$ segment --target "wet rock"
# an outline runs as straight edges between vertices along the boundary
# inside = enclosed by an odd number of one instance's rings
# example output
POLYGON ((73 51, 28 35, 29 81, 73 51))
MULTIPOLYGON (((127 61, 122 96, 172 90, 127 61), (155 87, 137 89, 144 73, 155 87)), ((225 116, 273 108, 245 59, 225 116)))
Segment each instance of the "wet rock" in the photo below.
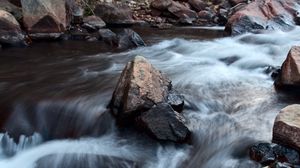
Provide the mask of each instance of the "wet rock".
POLYGON ((157 9, 161 11, 167 10, 169 6, 173 5, 172 4, 172 0, 155 0, 151 2, 151 7, 157 9))
POLYGON ((71 12, 71 21, 73 25, 80 24, 82 24, 84 15, 84 10, 81 6, 77 4, 72 1, 71 0, 69 5, 68 3, 68 7, 71 12))
POLYGON ((128 63, 123 71, 119 80, 116 88, 113 95, 110 106, 114 114, 120 119, 137 116, 141 112, 146 111, 150 109, 155 105, 164 102, 165 98, 166 98, 171 87, 171 81, 166 77, 159 71, 154 68, 144 57, 136 56, 134 60, 128 63))
POLYGON ((45 156, 40 159, 36 162, 36 164, 35 168, 49 168, 49 165, 55 165, 55 168, 93 168, 97 167, 106 168, 111 168, 115 167, 120 168, 137 168, 139 167, 137 163, 133 161, 120 158, 113 156, 109 156, 93 154, 83 154, 85 153, 78 154, 73 153, 75 154, 70 153, 72 154, 54 154, 45 156))
POLYGON ((123 49, 127 49, 134 48, 142 46, 146 46, 145 42, 142 39, 136 32, 131 29, 125 29, 118 33, 118 48, 123 49))
POLYGON ((300 141, 299 143, 300 135, 300 105, 296 104, 292 105, 290 105, 282 109, 275 119, 275 121, 273 129, 273 137, 272 141, 279 144, 286 145, 295 149, 300 150, 300 141))
POLYGON ((0 10, 2 10, 6 11, 10 13, 14 16, 16 20, 21 21, 22 17, 22 9, 18 6, 16 6, 9 1, 5 0, 1 0, 0 3, 0 10))
POLYGON ((103 40, 103 41, 111 46, 113 46, 117 47, 118 45, 118 38, 116 34, 109 29, 101 29, 98 31, 99 35, 99 40, 103 40))
POLYGON ((163 104, 158 104, 157 106, 153 108, 148 111, 142 113, 140 117, 138 117, 137 122, 137 124, 143 128, 144 128, 153 136, 157 139, 160 140, 170 140, 176 142, 180 142, 185 141, 190 134, 190 133, 189 129, 185 126, 184 121, 184 119, 182 115, 174 111, 170 105, 165 103, 163 104))
POLYGON ((227 22, 228 10, 224 9, 219 9, 218 13, 217 14, 217 22, 216 23, 220 25, 225 26, 227 22))
POLYGON ((300 156, 298 152, 296 150, 282 146, 278 145, 275 145, 273 148, 274 154, 276 155, 277 161, 282 162, 286 162, 290 164, 295 165, 300 164, 300 156))
POLYGON ((63 34, 64 33, 33 33, 31 34, 30 35, 30 39, 36 41, 48 41, 61 39, 61 38, 63 34))
POLYGON ((198 18, 202 20, 206 20, 207 22, 211 22, 213 18, 213 13, 209 11, 205 10, 201 10, 203 11, 198 12, 198 18))
POLYGON ((219 60, 223 62, 227 65, 230 65, 239 60, 241 58, 238 56, 229 56, 231 57, 220 58, 219 60))
POLYGON ((289 165, 298 165, 300 162, 299 158, 300 160, 299 154, 296 150, 279 145, 270 143, 259 143, 252 146, 249 151, 250 153, 250 158, 255 161, 260 163, 264 166, 276 167, 277 163, 279 162, 283 163, 287 163, 289 165))
POLYGON ((170 91, 167 97, 167 102, 174 110, 178 112, 182 112, 183 111, 184 103, 184 96, 180 94, 179 94, 175 91, 170 91))
POLYGON ((122 4, 117 4, 117 5, 110 3, 102 3, 98 5, 97 5, 94 11, 94 13, 102 19, 106 24, 113 25, 132 24, 134 23, 133 16, 131 9, 127 6, 122 4))
POLYGON ((300 46, 293 46, 289 52, 288 55, 281 68, 281 71, 279 76, 275 83, 275 85, 277 88, 286 87, 297 87, 297 89, 300 85, 300 46))
POLYGON ((75 26, 77 27, 72 27, 69 31, 71 41, 72 40, 84 40, 90 35, 88 31, 86 29, 79 27, 75 26))
POLYGON ((271 168, 296 168, 292 165, 287 163, 282 163, 278 162, 276 163, 274 164, 276 165, 272 165, 271 168))
POLYGON ((64 0, 21 0, 23 13, 23 19, 24 25, 26 29, 30 35, 37 33, 41 34, 45 34, 44 36, 45 38, 46 34, 53 33, 61 33, 65 31, 67 26, 68 26, 66 9, 64 0))
POLYGON ((138 56, 135 59, 127 64, 121 75, 109 106, 111 110, 121 124, 134 125, 139 129, 148 133, 152 136, 159 140, 164 140, 178 142, 184 142, 189 137, 190 133, 189 129, 185 125, 183 116, 179 113, 183 110, 184 102, 184 97, 172 89, 171 81, 159 71, 154 68, 144 57, 138 56), (178 112, 174 111, 175 108, 178 112))
POLYGON ((295 23, 294 20, 295 12, 297 11, 296 7, 300 3, 295 0, 256 0, 247 5, 243 8, 233 14, 229 19, 225 29, 229 34, 235 35, 244 33, 249 32, 254 32, 260 30, 281 30, 285 31, 290 30, 294 27, 295 23))
POLYGON ((265 73, 271 76, 272 78, 272 79, 276 80, 279 76, 280 72, 280 67, 268 66, 264 69, 264 73, 265 73))
POLYGON ((272 144, 268 143, 260 143, 255 145, 250 148, 250 157, 251 159, 260 163, 264 166, 266 166, 270 165, 276 161, 276 157, 273 151, 273 147, 272 144))
POLYGON ((171 6, 168 7, 168 11, 174 15, 178 18, 180 23, 185 24, 192 24, 198 17, 197 13, 194 11, 181 4, 177 2, 173 1, 171 6))
POLYGON ((201 12, 199 11, 205 10, 206 6, 207 8, 208 6, 206 2, 203 2, 203 0, 189 0, 188 3, 194 8, 196 12, 201 12))
POLYGON ((0 44, 5 45, 25 45, 25 38, 24 34, 23 34, 19 24, 14 17, 14 16, 7 12, 2 10, 0 10, 0 44))
POLYGON ((91 31, 95 31, 106 26, 105 22, 99 17, 95 16, 87 16, 89 17, 85 17, 83 20, 83 24, 82 27, 86 29, 91 31))

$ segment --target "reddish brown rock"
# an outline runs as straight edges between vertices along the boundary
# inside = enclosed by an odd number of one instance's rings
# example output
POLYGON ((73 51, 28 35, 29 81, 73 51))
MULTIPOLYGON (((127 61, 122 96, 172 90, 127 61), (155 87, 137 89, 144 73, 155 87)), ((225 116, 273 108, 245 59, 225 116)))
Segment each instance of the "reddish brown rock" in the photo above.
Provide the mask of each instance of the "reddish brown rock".
POLYGON ((177 2, 173 1, 171 6, 168 7, 168 11, 174 15, 179 18, 179 22, 185 24, 192 24, 192 22, 196 20, 198 16, 196 12, 177 2))
POLYGON ((14 17, 14 16, 7 12, 2 10, 0 10, 0 44, 5 45, 20 45, 25 44, 25 37, 22 32, 19 24, 14 17))
POLYGON ((199 12, 203 10, 207 7, 208 7, 207 3, 205 2, 202 1, 204 0, 189 0, 188 3, 198 12, 199 12))
POLYGON ((131 117, 142 111, 146 111, 156 104, 158 104, 164 101, 168 94, 169 89, 171 86, 171 81, 167 78, 159 71, 154 68, 144 57, 137 56, 134 60, 128 63, 122 73, 117 86, 114 92, 113 97, 111 102, 111 106, 113 113, 122 118, 125 117, 131 117))
POLYGON ((68 24, 67 21, 67 15, 66 11, 65 0, 21 0, 23 12, 23 19, 24 25, 26 29, 29 33, 60 33, 65 31, 68 24))
POLYGON ((122 73, 115 90, 110 105, 111 110, 121 124, 135 125, 140 130, 148 133, 153 137, 159 140, 165 140, 179 142, 183 142, 189 137, 190 133, 189 129, 185 125, 183 116, 179 114, 183 109, 184 102, 183 97, 174 91, 172 89, 171 81, 159 71, 154 68, 144 57, 136 56, 134 60, 128 63, 122 73))
POLYGON ((242 34, 242 33, 258 31, 259 30, 291 30, 295 24, 294 20, 297 9, 296 9, 300 2, 293 0, 255 0, 233 14, 228 21, 227 25, 225 30, 229 33, 233 35, 242 34))
POLYGON ((172 0, 155 0, 151 2, 151 7, 159 10, 162 11, 166 10, 168 7, 172 5, 172 0))
POLYGON ((281 71, 279 76, 275 83, 275 84, 278 88, 286 86, 299 87, 300 85, 300 46, 294 46, 289 52, 289 53, 281 68, 281 71))
POLYGON ((133 18, 133 14, 131 10, 128 6, 121 4, 117 4, 117 5, 110 3, 102 3, 98 5, 97 5, 94 11, 94 13, 102 19, 103 19, 104 22, 108 24, 131 24, 135 23, 133 18))
POLYGON ((296 104, 285 107, 285 108, 280 111, 280 112, 276 117, 273 129, 273 137, 272 141, 276 143, 288 146, 295 149, 300 150, 300 105, 296 104))

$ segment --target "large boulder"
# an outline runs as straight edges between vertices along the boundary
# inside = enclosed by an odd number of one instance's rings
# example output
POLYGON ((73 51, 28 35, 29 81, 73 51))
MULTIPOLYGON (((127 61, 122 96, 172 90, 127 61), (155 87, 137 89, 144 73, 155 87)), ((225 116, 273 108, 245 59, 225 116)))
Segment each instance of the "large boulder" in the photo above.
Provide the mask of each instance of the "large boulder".
POLYGON ((184 123, 184 119, 182 115, 178 112, 174 111, 170 105, 166 103, 164 103, 156 106, 148 111, 142 113, 140 117, 138 117, 137 122, 139 126, 139 128, 143 128, 151 134, 149 135, 151 135, 157 139, 162 140, 168 140, 176 142, 181 142, 186 140, 190 134, 189 130, 184 123))
POLYGON ((167 77, 157 70, 143 57, 137 56, 134 60, 128 63, 122 73, 115 90, 110 105, 111 110, 121 124, 136 125, 138 129, 147 132, 152 136, 160 140, 166 140, 178 142, 182 142, 188 138, 190 132, 186 126, 185 126, 183 117, 180 113, 183 109, 184 102, 182 97, 172 89, 171 81, 167 77))
POLYGON ((65 31, 68 25, 66 8, 66 4, 65 0, 21 0, 23 12, 23 19, 24 25, 29 34, 49 34, 54 33, 59 34, 65 31))
POLYGON ((299 152, 300 150, 300 140, 299 142, 300 136, 300 105, 296 104, 292 105, 290 105, 282 109, 275 119, 275 121, 273 129, 273 139, 272 141, 279 144, 285 145, 298 150, 299 152))
POLYGON ((244 33, 249 32, 255 32, 261 30, 281 30, 285 31, 293 28, 295 24, 295 16, 298 11, 297 6, 299 6, 299 2, 295 0, 255 0, 241 9, 234 13, 229 19, 225 29, 229 34, 235 35, 244 33))
POLYGON ((174 15, 179 18, 179 22, 185 24, 191 24, 198 18, 198 14, 194 11, 183 5, 178 2, 173 1, 171 5, 171 6, 168 7, 168 11, 174 15))
POLYGON ((12 14, 9 13, 3 10, 0 10, 0 44, 7 45, 21 45, 25 44, 25 38, 24 34, 23 34, 19 24, 12 14))
POLYGON ((136 116, 141 111, 146 111, 150 109, 155 105, 164 102, 172 85, 170 80, 159 71, 154 68, 144 57, 136 56, 134 60, 128 63, 122 73, 115 90, 113 96, 111 103, 111 107, 114 114, 120 118, 136 116))
POLYGON ((277 87, 277 88, 286 87, 293 87, 295 88, 300 86, 300 46, 293 46, 289 52, 287 57, 282 66, 281 69, 279 76, 276 81, 275 84, 277 87))
POLYGON ((106 3, 102 3, 97 5, 94 11, 95 15, 96 15, 103 19, 103 21, 107 24, 111 25, 128 24, 133 24, 134 22, 133 18, 133 14, 131 10, 128 6, 121 4, 106 3))

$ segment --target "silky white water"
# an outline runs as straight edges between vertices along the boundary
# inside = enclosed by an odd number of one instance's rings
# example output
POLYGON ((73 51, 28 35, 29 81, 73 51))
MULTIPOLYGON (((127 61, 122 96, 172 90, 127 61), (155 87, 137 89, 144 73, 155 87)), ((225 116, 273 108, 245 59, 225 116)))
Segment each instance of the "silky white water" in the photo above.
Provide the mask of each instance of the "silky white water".
MULTIPOLYGON (((19 145, 8 139, 7 135, 1 135, 2 141, 0 148, 0 168, 36 168, 38 160, 51 155, 76 154, 76 157, 68 157, 69 162, 80 162, 80 155, 93 155, 111 157, 114 162, 119 158, 138 163, 138 167, 153 168, 233 168, 261 167, 249 159, 247 150, 249 146, 259 141, 270 141, 272 137, 272 128, 275 117, 281 108, 291 103, 288 96, 277 93, 273 87, 273 81, 269 74, 265 72, 267 68, 280 66, 286 57, 289 50, 293 45, 300 44, 300 28, 288 32, 275 32, 267 34, 249 34, 233 37, 228 37, 205 41, 177 39, 164 41, 154 45, 121 53, 103 53, 75 58, 62 58, 64 63, 55 62, 44 64, 49 68, 57 66, 65 66, 66 73, 62 82, 56 86, 68 86, 71 93, 76 85, 81 94, 66 100, 50 98, 37 102, 32 109, 37 121, 33 122, 25 118, 28 111, 24 102, 17 102, 14 110, 5 126, 14 130, 21 128, 22 124, 16 123, 16 118, 31 131, 31 127, 38 127, 36 134, 28 138, 20 138, 19 145), (184 113, 189 127, 192 131, 192 140, 190 144, 177 145, 172 143, 159 143, 130 129, 125 133, 116 126, 113 118, 102 115, 106 112, 106 106, 119 76, 126 63, 137 55, 141 55, 147 58, 155 67, 168 75, 176 89, 185 96, 186 102, 184 113), (77 140, 58 139, 51 139, 52 134, 65 130, 64 126, 73 127, 82 132, 89 132, 77 140), (55 111, 60 114, 55 123, 48 118, 54 115, 43 115, 49 111, 55 111), (99 125, 99 121, 106 121, 105 126, 99 125), (37 124, 41 120, 43 124, 37 124)), ((61 163, 67 160, 58 158, 50 162, 49 168, 59 167, 61 163)), ((95 165, 91 159, 85 167, 90 168, 100 166, 95 165)), ((5 82, 0 87, 0 92, 5 90, 5 82)), ((61 91, 57 90, 56 94, 67 92, 67 90, 61 91)), ((132 165, 124 164, 124 168, 132 165)))

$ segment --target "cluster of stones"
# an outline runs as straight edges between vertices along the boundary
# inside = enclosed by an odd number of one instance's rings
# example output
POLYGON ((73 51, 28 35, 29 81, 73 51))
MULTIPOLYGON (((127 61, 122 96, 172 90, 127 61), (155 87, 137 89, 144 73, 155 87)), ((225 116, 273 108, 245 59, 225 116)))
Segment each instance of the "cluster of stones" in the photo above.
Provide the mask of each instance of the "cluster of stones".
MULTIPOLYGON (((267 166, 271 168, 295 168, 300 167, 300 105, 298 104, 294 104, 283 108, 277 116, 274 123, 273 130, 273 134, 272 143, 259 143, 255 145, 250 148, 250 157, 254 160, 260 163, 264 166, 267 166)), ((300 45, 292 47, 277 76, 274 84, 277 90, 282 91, 286 91, 291 94, 295 94, 299 93, 300 89, 300 45)))
POLYGON ((115 47, 127 49, 133 47, 144 46, 145 44, 139 35, 130 29, 124 29, 121 31, 114 32, 109 29, 107 29, 108 25, 121 24, 133 24, 134 22, 130 8, 120 5, 115 5, 111 3, 99 3, 92 12, 96 15, 90 16, 85 16, 82 8, 77 4, 75 0, 20 0, 17 7, 8 0, 4 0, 0 2, 0 45, 5 46, 11 46, 30 45, 31 41, 50 40, 72 40, 103 41, 115 47))
POLYGON ((186 125, 184 117, 181 113, 183 110, 184 102, 184 98, 173 89, 171 82, 166 76, 156 69, 143 57, 137 56, 135 59, 127 64, 122 73, 112 97, 112 99, 109 107, 120 124, 124 126, 135 126, 137 129, 147 133, 151 136, 159 140, 178 142, 184 142, 189 138, 190 132, 186 125))

